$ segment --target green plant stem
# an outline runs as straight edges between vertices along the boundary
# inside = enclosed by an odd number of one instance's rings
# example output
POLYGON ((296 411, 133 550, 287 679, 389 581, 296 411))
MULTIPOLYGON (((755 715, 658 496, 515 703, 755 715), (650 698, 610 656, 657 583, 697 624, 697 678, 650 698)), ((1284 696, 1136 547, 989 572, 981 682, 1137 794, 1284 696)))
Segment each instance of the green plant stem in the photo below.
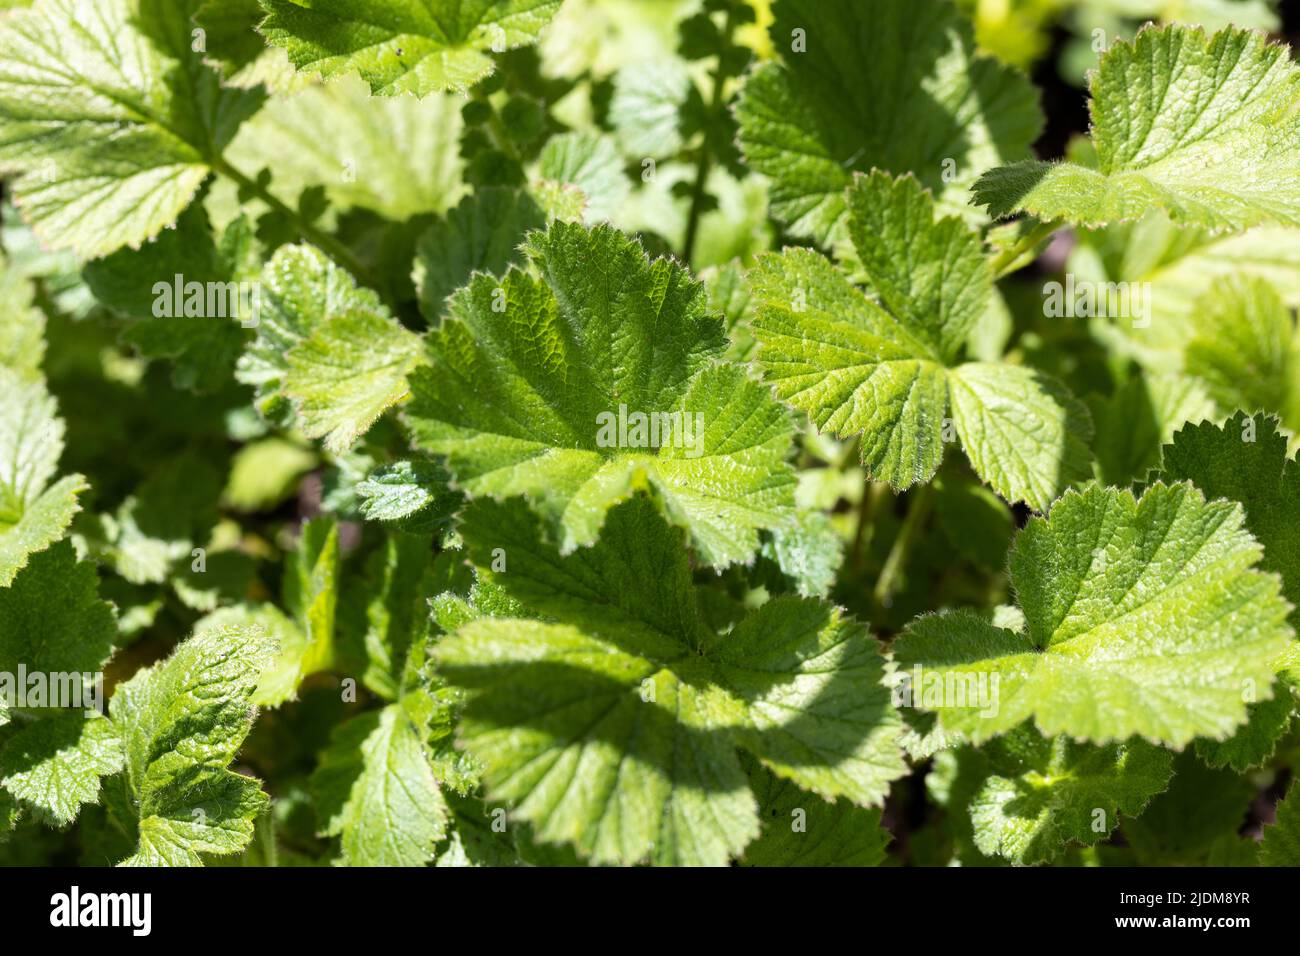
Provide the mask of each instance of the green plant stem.
POLYGON ((907 512, 876 583, 873 594, 876 606, 882 609, 890 606, 902 572, 907 562, 913 543, 929 512, 930 505, 931 485, 919 486, 909 497, 907 512))
POLYGON ((1000 279, 1019 268, 1019 262, 1022 257, 1031 252, 1041 243, 1051 236, 1061 225, 1059 220, 1038 223, 1026 233, 1010 248, 1006 249, 994 258, 991 263, 995 280, 1000 279))
POLYGON ((863 489, 851 551, 851 566, 856 570, 860 568, 862 555, 872 536, 870 532, 874 531, 874 518, 877 507, 887 488, 884 483, 868 481, 863 489))
MULTIPOLYGON (((711 170, 712 162, 706 133, 697 162, 688 218, 683 246, 683 260, 688 266, 692 261, 703 211, 707 180, 711 170)), ((718 61, 713 73, 713 87, 708 115, 710 119, 718 117, 723 105, 723 92, 726 80, 723 71, 723 55, 719 52, 718 61)), ((729 11, 721 34, 724 43, 730 40, 733 29, 733 16, 729 11)))
POLYGON ((361 283, 379 292, 391 309, 394 304, 389 300, 383 285, 349 248, 334 236, 309 222, 297 211, 279 199, 260 183, 231 166, 223 160, 217 160, 212 164, 215 171, 237 183, 240 187, 259 199, 278 213, 289 218, 301 238, 319 248, 339 265, 347 270, 361 283))

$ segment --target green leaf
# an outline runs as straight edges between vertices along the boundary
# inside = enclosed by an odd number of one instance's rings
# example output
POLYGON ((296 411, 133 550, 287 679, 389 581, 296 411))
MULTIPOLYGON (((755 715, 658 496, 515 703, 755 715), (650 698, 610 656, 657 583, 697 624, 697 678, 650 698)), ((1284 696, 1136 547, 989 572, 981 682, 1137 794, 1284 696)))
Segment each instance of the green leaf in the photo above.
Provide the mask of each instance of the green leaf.
POLYGON ((98 803, 101 777, 121 771, 124 759, 121 741, 112 722, 93 711, 62 711, 26 725, 6 741, 0 752, 0 784, 13 796, 35 808, 57 826, 66 826, 75 820, 81 805, 98 803))
POLYGON ((393 523, 398 529, 414 534, 430 534, 449 526, 452 518, 463 502, 463 496, 452 488, 446 470, 433 461, 417 459, 396 462, 381 467, 356 486, 361 512, 367 519, 393 523))
POLYGON ((100 671, 112 651, 116 628, 112 607, 98 597, 98 579, 94 564, 78 560, 71 542, 63 541, 33 556, 8 587, 0 589, 0 672, 16 675, 21 664, 31 673, 94 675, 100 671))
MULTIPOLYGON (((1165 461, 1161 477, 1166 481, 1189 480, 1208 497, 1238 501, 1245 510, 1247 527, 1265 549, 1259 567, 1281 574, 1283 595, 1291 603, 1291 625, 1300 623, 1300 496, 1300 469, 1287 456, 1287 440, 1278 430, 1276 420, 1257 414, 1238 413, 1220 427, 1208 421, 1181 429, 1164 451, 1165 461)), ((1274 698, 1251 703, 1249 724, 1225 742, 1198 740, 1198 753, 1213 766, 1229 765, 1241 771, 1265 762, 1290 723, 1295 704, 1291 688, 1300 687, 1300 645, 1293 641, 1273 664, 1281 679, 1274 698)))
POLYGON ((45 318, 42 312, 33 305, 33 286, 24 273, 14 266, 0 259, 0 366, 27 380, 38 378, 45 352, 45 318))
POLYGON ((1118 824, 1120 813, 1136 817, 1154 794, 1164 791, 1172 775, 1172 754, 1139 739, 1103 747, 1074 743, 1066 737, 1044 738, 1031 728, 1022 728, 1000 739, 986 750, 993 769, 971 801, 970 809, 976 847, 985 854, 1001 856, 1021 865, 1049 862, 1070 842, 1091 845, 1105 839, 1118 824))
POLYGON ((41 380, 26 380, 8 368, 0 367, 0 587, 8 586, 34 553, 44 550, 61 537, 80 508, 77 496, 88 487, 82 475, 67 476, 51 485, 64 444, 64 422, 57 417, 57 405, 41 380))
POLYGON ((674 261, 648 260, 638 245, 612 229, 557 222, 531 238, 527 250, 542 279, 512 269, 501 282, 479 275, 451 300, 450 320, 428 335, 430 366, 411 375, 413 399, 404 414, 419 447, 445 457, 458 485, 473 497, 527 494, 555 528, 565 551, 594 542, 609 508, 642 488, 652 489, 674 521, 686 527, 703 560, 717 568, 749 558, 758 547, 758 530, 775 527, 793 514, 793 473, 785 461, 793 431, 787 412, 737 366, 718 363, 726 342, 718 321, 706 314, 703 290, 674 261))
POLYGON ((1197 735, 1223 740, 1246 720, 1246 688, 1260 700, 1271 698, 1275 662, 1294 640, 1277 577, 1256 570, 1263 551, 1247 530, 1240 505, 1207 500, 1191 484, 1155 485, 1136 501, 1129 493, 1095 486, 1065 495, 1046 518, 1033 518, 1017 538, 1010 556, 1011 579, 1028 623, 1021 632, 995 626, 970 612, 951 612, 917 619, 893 647, 899 669, 912 675, 916 706, 939 714, 941 726, 962 732, 978 743, 1033 718, 1041 733, 1102 743, 1136 736, 1180 748, 1197 735))
POLYGON ((1043 510, 1070 483, 1090 476, 1091 421, 1087 411, 1059 382, 1034 370, 1002 364, 978 363, 952 365, 957 353, 990 298, 991 278, 974 233, 952 218, 935 220, 933 203, 914 181, 877 175, 858 179, 851 191, 850 230, 859 241, 861 262, 890 312, 859 291, 824 256, 804 248, 760 256, 749 280, 758 305, 751 326, 760 346, 756 363, 779 397, 808 413, 815 425, 845 439, 860 433, 861 456, 872 477, 900 490, 933 477, 943 457, 948 421, 954 426, 977 473, 1003 497, 1043 510))
POLYGON ((877 866, 883 861, 890 834, 881 824, 881 812, 876 809, 864 809, 845 802, 827 802, 802 791, 792 784, 756 766, 750 773, 750 780, 758 799, 763 827, 761 836, 746 848, 741 862, 746 866, 779 867, 843 866, 850 867, 877 866))
POLYGON ((177 387, 211 393, 227 386, 235 363, 245 344, 246 328, 256 325, 256 291, 244 264, 256 253, 251 224, 242 216, 234 221, 216 241, 205 208, 197 203, 182 213, 176 225, 139 249, 123 249, 87 265, 81 274, 98 302, 131 320, 122 337, 148 359, 167 358, 175 363, 172 378, 177 387))
POLYGON ((126 781, 138 819, 138 848, 122 865, 202 865, 201 854, 226 855, 240 852, 252 838, 254 818, 266 809, 269 801, 256 780, 227 770, 252 726, 254 712, 250 704, 260 673, 269 662, 273 647, 259 629, 235 626, 202 630, 180 645, 166 661, 142 670, 116 690, 110 705, 111 718, 121 731, 126 753, 126 781))
MULTIPOLYGON (((1292 605, 1300 609, 1300 467, 1287 455, 1287 438, 1279 431, 1276 420, 1261 414, 1237 413, 1220 427, 1208 421, 1182 428, 1164 450, 1164 462, 1160 477, 1167 482, 1190 481, 1209 498, 1221 498, 1239 502, 1245 511, 1246 526, 1264 548, 1259 567, 1282 575, 1282 592, 1292 605)), ((1293 612, 1293 623, 1300 623, 1299 612, 1293 612)))
POLYGON ((1161 464, 1163 447, 1184 424, 1214 417, 1214 403, 1198 382, 1185 376, 1153 373, 1132 375, 1111 397, 1092 406, 1096 437, 1095 448, 1100 478, 1104 483, 1115 486, 1126 486, 1145 478, 1149 472, 1161 464))
POLYGON ((1259 859, 1261 866, 1300 866, 1300 796, 1300 786, 1293 783, 1286 797, 1277 804, 1276 817, 1273 825, 1264 827, 1259 859))
POLYGON ((370 210, 395 223, 426 213, 441 213, 457 202, 463 188, 457 144, 462 132, 459 103, 453 96, 431 96, 418 100, 407 95, 380 99, 371 96, 366 83, 355 77, 341 77, 323 85, 317 83, 290 95, 273 97, 259 113, 243 126, 225 154, 232 165, 244 170, 261 170, 270 175, 269 192, 293 208, 307 190, 322 191, 332 208, 340 212, 356 209, 370 210))
POLYGON ((1300 128, 1295 121, 1298 99, 1296 72, 1285 47, 1270 43, 1266 34, 1229 28, 1208 36, 1202 28, 1168 26, 1143 29, 1132 42, 1113 43, 1090 78, 1092 138, 1099 164, 1096 170, 1071 163, 1024 162, 988 172, 975 187, 976 200, 998 218, 1023 210, 1042 219, 1093 225, 1134 220, 1155 209, 1164 210, 1176 224, 1237 231, 1265 223, 1300 225, 1300 128))
POLYGON ((39 0, 30 9, 9 14, 0 25, 0 169, 13 176, 17 202, 28 222, 48 245, 71 248, 84 257, 99 257, 126 245, 137 247, 172 223, 187 206, 243 120, 260 106, 262 93, 222 88, 217 73, 207 68, 191 48, 190 19, 198 0, 39 0))
POLYGON ((596 862, 722 865, 758 835, 757 804, 735 750, 741 747, 778 775, 829 800, 842 796, 861 806, 879 806, 891 781, 906 771, 896 743, 901 724, 890 705, 879 651, 864 630, 821 602, 790 597, 770 600, 726 635, 709 629, 697 604, 681 533, 666 524, 649 501, 639 497, 612 510, 597 544, 565 556, 544 540, 539 522, 522 501, 477 502, 466 511, 462 532, 475 563, 485 567, 502 548, 507 568, 493 578, 506 592, 546 621, 481 617, 467 622, 433 648, 439 674, 471 694, 459 728, 464 745, 483 762, 489 797, 509 804, 544 843, 568 842, 596 862), (576 773, 586 782, 580 790, 569 787, 576 773))
POLYGON ((221 497, 222 503, 240 511, 251 512, 270 510, 292 496, 300 480, 320 463, 318 456, 300 443, 274 436, 244 445, 232 458, 230 471, 221 497))
POLYGON ((979 236, 956 217, 935 218, 935 203, 912 174, 895 179, 877 169, 868 176, 857 174, 847 193, 848 229, 862 266, 882 305, 908 328, 925 339, 941 362, 949 365, 957 355, 973 327, 984 312, 992 292, 993 274, 979 236))
POLYGON ((1300 426, 1300 332, 1291 312, 1271 283, 1258 277, 1238 276, 1217 280, 1197 303, 1196 330, 1186 348, 1184 362, 1187 373, 1201 381, 1219 407, 1226 412, 1263 410, 1279 414, 1293 428, 1300 426))
POLYGON ((1122 820, 1123 835, 1136 854, 1137 862, 1145 866, 1177 866, 1204 865, 1212 861, 1226 841, 1234 841, 1247 818, 1256 790, 1249 781, 1231 771, 1210 769, 1198 760, 1194 751, 1190 749, 1175 757, 1173 778, 1167 790, 1155 797, 1139 817, 1122 820))
POLYGON ((975 53, 969 27, 948 0, 891 1, 867 6, 853 0, 778 0, 773 9, 772 40, 782 60, 762 65, 749 76, 736 107, 740 143, 750 167, 771 179, 772 211, 793 233, 829 246, 845 238, 845 191, 854 172, 881 168, 897 175, 910 172, 935 192, 941 209, 976 220, 979 214, 969 206, 969 188, 980 174, 995 166, 1027 157, 1042 124, 1033 89, 1021 73, 975 53), (794 48, 802 35, 807 50, 794 48))
POLYGON ((238 362, 238 380, 257 387, 260 411, 271 419, 284 417, 291 405, 306 436, 325 439, 325 447, 336 453, 344 452, 388 409, 403 400, 407 393, 406 374, 421 360, 419 340, 391 317, 373 291, 358 287, 351 276, 310 245, 281 248, 266 266, 261 282, 261 318, 257 337, 238 362))
POLYGON ((436 705, 426 693, 417 692, 406 699, 349 720, 337 729, 312 778, 312 792, 321 816, 323 835, 341 837, 340 863, 351 866, 421 866, 433 859, 435 844, 446 836, 448 809, 435 777, 427 741, 430 712, 436 705))
POLYGON ((367 665, 363 680, 367 687, 386 700, 397 701, 415 681, 413 676, 425 662, 424 652, 431 624, 429 601, 437 591, 432 565, 432 551, 427 538, 393 534, 370 558, 366 583, 366 631, 364 641, 367 665))
POLYGON ((1034 369, 998 363, 966 363, 950 372, 950 392, 954 425, 974 469, 1000 495, 1010 501, 1022 500, 1037 509, 1044 511, 1061 490, 1092 475, 1090 445, 1093 428, 1089 411, 1062 383, 1034 369))
POLYGON ((794 519, 773 530, 762 546, 762 555, 775 561, 783 575, 791 579, 798 594, 805 597, 827 597, 835 583, 836 575, 843 560, 844 543, 828 516, 816 510, 798 513, 794 519))
POLYGON ((432 324, 443 316, 445 301, 454 291, 467 283, 474 272, 484 272, 499 276, 511 265, 521 265, 523 260, 520 248, 527 232, 545 226, 545 217, 533 199, 525 192, 494 187, 480 190, 467 197, 422 237, 418 245, 414 279, 418 288, 422 313, 432 324))
MULTIPOLYGON (((611 137, 588 130, 579 130, 557 135, 548 140, 538 159, 537 174, 540 178, 539 199, 548 192, 561 192, 568 205, 576 202, 581 221, 592 223, 611 220, 622 212, 631 191, 624 169, 624 160, 611 137)), ((562 214, 554 201, 541 203, 554 218, 576 218, 562 214)))
POLYGON ((285 48, 296 67, 328 77, 356 71, 369 83, 373 93, 380 95, 414 93, 417 97, 444 90, 464 91, 492 73, 494 64, 487 51, 499 52, 534 43, 560 5, 560 0, 474 0, 468 3, 439 0, 418 3, 411 0, 376 0, 361 6, 341 0, 316 0, 309 6, 290 0, 260 0, 268 15, 260 30, 271 43, 285 48))
POLYGON ((337 524, 329 518, 319 518, 304 523, 295 552, 287 557, 283 586, 283 603, 291 618, 286 618, 272 606, 261 611, 257 623, 279 646, 269 666, 265 669, 257 688, 256 703, 274 707, 294 697, 303 679, 333 666, 336 659, 336 621, 339 599, 339 545, 337 524))
POLYGON ((420 340, 385 313, 360 310, 331 316, 288 353, 288 365, 283 382, 284 394, 293 402, 302 431, 308 438, 323 438, 325 447, 338 455, 348 450, 387 410, 404 400, 409 393, 406 376, 421 360, 420 340))

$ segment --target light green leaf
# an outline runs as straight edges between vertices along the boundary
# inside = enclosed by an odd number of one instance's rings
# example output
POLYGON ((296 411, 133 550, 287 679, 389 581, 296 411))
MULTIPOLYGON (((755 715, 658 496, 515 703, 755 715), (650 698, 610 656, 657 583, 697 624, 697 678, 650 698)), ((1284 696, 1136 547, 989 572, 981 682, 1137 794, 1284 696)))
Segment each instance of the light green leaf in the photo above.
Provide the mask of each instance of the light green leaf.
POLYGON ((704 292, 675 261, 648 260, 637 244, 611 229, 556 222, 531 238, 527 251, 542 279, 512 269, 501 282, 480 275, 452 299, 449 320, 428 335, 430 366, 411 375, 413 399, 404 414, 419 447, 445 457, 458 485, 471 495, 502 497, 526 493, 557 530, 565 551, 594 542, 608 508, 642 488, 653 489, 668 516, 688 529, 703 561, 718 567, 748 559, 758 546, 758 530, 775 527, 793 514, 793 474, 785 461, 793 431, 787 412, 737 366, 717 362, 727 342, 718 321, 706 314, 704 292))
POLYGON ((227 855, 238 852, 252 839, 254 818, 266 809, 268 801, 256 780, 227 770, 252 726, 254 713, 250 703, 260 674, 274 651, 265 634, 257 629, 234 626, 202 630, 180 645, 166 661, 142 670, 117 688, 110 705, 111 718, 121 731, 126 753, 126 779, 139 820, 138 850, 121 865, 202 865, 201 854, 227 855))
POLYGON ((1074 743, 1066 737, 1044 738, 1031 728, 1021 728, 984 748, 991 761, 991 772, 973 798, 969 808, 977 848, 986 855, 1001 856, 1021 865, 1049 862, 1069 843, 1092 845, 1106 838, 1119 823, 1118 814, 1137 816, 1153 795, 1165 790, 1172 775, 1172 754, 1140 739, 1102 747, 1074 743))
POLYGON ((319 464, 318 456, 300 443, 276 436, 245 444, 232 458, 230 472, 221 495, 221 502, 243 512, 270 510, 293 494, 301 478, 319 464))
POLYGON ((458 143, 462 130, 459 104, 453 96, 430 96, 420 100, 407 96, 374 98, 365 83, 355 77, 341 77, 324 84, 315 84, 289 95, 271 97, 265 108, 242 127, 227 151, 228 161, 239 169, 251 171, 267 170, 271 175, 269 191, 293 208, 307 189, 322 189, 331 206, 340 212, 356 208, 370 210, 396 223, 424 213, 441 213, 456 203, 463 188, 458 143))
POLYGON ((426 693, 416 692, 407 699, 349 720, 335 731, 312 779, 312 791, 321 817, 323 835, 341 837, 341 864, 351 866, 421 866, 433 859, 435 844, 446 835, 448 809, 432 767, 427 739, 430 712, 436 705, 426 693))
POLYGON ((758 304, 751 326, 760 345, 757 363, 779 398, 807 412, 816 426, 843 438, 861 432, 861 454, 873 477, 900 489, 933 476, 943 456, 942 429, 948 390, 945 369, 929 346, 861 293, 825 258, 809 250, 789 249, 782 253, 761 255, 749 279, 758 304))
POLYGON ((990 278, 975 235, 955 219, 934 220, 932 202, 913 182, 876 175, 855 184, 850 230, 860 239, 863 264, 887 304, 901 312, 892 315, 862 293, 822 255, 804 248, 760 256, 749 282, 758 305, 751 326, 760 346, 756 363, 779 397, 807 412, 816 426, 845 439, 859 433, 862 459, 872 477, 900 490, 933 477, 943 457, 948 412, 976 472, 1002 496, 1043 510, 1070 482, 1090 476, 1091 419, 1086 409, 1057 380, 1023 367, 984 363, 951 364, 989 297, 990 278))
POLYGON ((326 449, 338 454, 344 453, 390 408, 404 400, 409 393, 406 376, 421 360, 420 340, 385 313, 358 310, 330 317, 287 354, 288 365, 283 382, 284 394, 293 402, 303 434, 310 438, 323 438, 326 449))
POLYGON ((15 177, 16 199, 27 221, 48 245, 71 248, 84 257, 102 256, 126 245, 136 247, 175 221, 212 169, 241 122, 261 104, 261 93, 223 89, 218 78, 191 49, 190 19, 198 0, 38 0, 30 10, 15 12, 0 22, 0 168, 15 177))
POLYGON ((45 352, 45 318, 43 313, 34 306, 32 285, 26 275, 16 267, 0 258, 0 366, 27 380, 40 377, 40 371, 45 352))
POLYGON ((113 723, 93 711, 66 710, 25 725, 6 741, 0 752, 0 784, 13 796, 36 809, 56 826, 64 827, 74 821, 82 804, 98 802, 101 776, 118 772, 123 766, 122 744, 113 723))
POLYGON ((494 63, 488 54, 534 43, 560 5, 560 0, 435 0, 417 3, 412 0, 377 0, 361 5, 340 0, 316 0, 309 6, 290 0, 260 0, 268 15, 260 30, 271 43, 285 48, 296 67, 329 77, 356 71, 369 83, 373 93, 380 95, 412 93, 418 97, 444 90, 464 91, 492 73, 494 63))
POLYGON ((1239 276, 1217 280, 1198 302, 1195 331, 1186 349, 1184 363, 1187 373, 1201 381, 1223 412, 1263 410, 1279 414, 1292 429, 1300 427, 1300 332, 1291 312, 1272 285, 1259 277, 1239 276))
POLYGON ((1130 493, 1094 486, 1064 495, 1047 518, 1033 518, 1017 538, 1010 556, 1011 579, 1028 623, 1020 632, 995 626, 967 611, 918 618, 893 647, 901 671, 923 676, 913 683, 917 706, 939 714, 941 726, 966 733, 976 743, 1009 730, 1032 717, 1042 733, 1102 743, 1136 736, 1180 748, 1197 735, 1223 740, 1247 720, 1245 688, 1255 688, 1258 701, 1273 697, 1274 663, 1294 640, 1277 577, 1255 569, 1264 551, 1247 531, 1241 506, 1220 501, 1208 502, 1191 484, 1155 485, 1136 501, 1130 493))
POLYGON ((463 497, 450 486, 449 477, 444 468, 432 461, 415 459, 382 466, 357 485, 361 513, 368 519, 393 523, 398 529, 414 534, 429 534, 448 527, 452 517, 463 502, 463 497))
POLYGON ((1266 34, 1229 28, 1208 36, 1202 28, 1170 26, 1143 29, 1132 42, 1118 41, 1101 58, 1099 69, 1090 76, 1092 135, 1098 161, 1096 170, 1071 163, 1024 162, 988 172, 975 187, 976 200, 998 218, 1022 210, 1045 220, 1061 219, 1089 226, 1134 220, 1155 209, 1163 209, 1175 223, 1205 227, 1217 231, 1237 231, 1266 223, 1300 225, 1300 127, 1296 119, 1299 96, 1295 69, 1285 47, 1270 43, 1266 34))
MULTIPOLYGON (((581 222, 594 223, 611 220, 622 211, 631 190, 624 169, 624 160, 611 137, 588 130, 580 130, 557 135, 548 140, 539 157, 537 171, 541 186, 538 190, 539 198, 548 192, 579 193, 566 198, 579 200, 581 222)), ((552 217, 566 218, 553 200, 542 203, 552 217)))
POLYGON ((1086 407, 1071 395, 1062 383, 1034 369, 1004 364, 968 363, 953 369, 949 375, 953 422, 974 470, 999 494, 1010 501, 1022 500, 1036 509, 1045 510, 1062 489, 1091 475, 1092 421, 1086 407))
POLYGON ((339 554, 338 527, 332 519, 319 518, 304 523, 296 550, 287 558, 283 586, 283 605, 292 617, 287 619, 272 606, 261 610, 255 623, 279 645, 274 657, 261 676, 255 700, 262 705, 275 706, 294 697, 303 679, 333 666, 336 658, 335 626, 339 600, 339 554))
POLYGON ((1034 92, 1026 77, 992 59, 975 54, 970 28, 949 0, 890 0, 869 5, 852 0, 777 0, 771 38, 782 60, 762 65, 749 76, 736 107, 740 143, 750 167, 771 179, 772 211, 794 233, 828 246, 844 239, 845 197, 853 172, 879 168, 899 175, 910 172, 935 192, 942 210, 976 220, 980 214, 969 206, 971 184, 993 166, 1026 158, 1042 124, 1034 92), (806 50, 795 48, 800 39, 806 40, 806 50))
POLYGON ((957 356, 970 331, 985 310, 992 293, 993 275, 979 236, 956 217, 936 218, 933 200, 912 174, 895 179, 876 169, 868 177, 857 173, 847 193, 849 233, 867 278, 882 304, 903 324, 925 339, 942 363, 949 364, 957 356))
POLYGON ((891 781, 906 771, 895 741, 902 726, 890 704, 879 651, 864 630, 821 602, 795 598, 772 599, 728 634, 714 634, 700 613, 680 532, 666 524, 649 501, 639 497, 612 510, 596 545, 564 556, 544 540, 537 519, 521 501, 477 502, 467 510, 462 531, 475 563, 485 567, 502 548, 508 565, 494 580, 514 598, 548 621, 478 617, 433 648, 439 674, 471 693, 459 730, 464 743, 483 763, 489 798, 507 803, 544 843, 567 842, 597 862, 724 865, 758 835, 757 804, 735 750, 742 747, 778 775, 829 799, 844 797, 859 805, 879 806, 891 781), (576 773, 586 785, 570 787, 576 773))
POLYGON ((63 447, 65 424, 57 416, 57 404, 40 379, 28 380, 9 368, 0 367, 0 587, 8 586, 34 553, 44 550, 61 537, 80 508, 77 496, 88 487, 82 475, 67 476, 51 485, 63 447))
POLYGON ((393 319, 372 291, 357 286, 354 279, 312 246, 293 246, 280 249, 267 265, 261 281, 261 312, 258 336, 238 363, 237 378, 258 388, 260 411, 274 420, 286 415, 291 404, 307 437, 324 438, 326 447, 337 454, 345 451, 388 409, 407 396, 406 375, 422 358, 418 338, 393 319))

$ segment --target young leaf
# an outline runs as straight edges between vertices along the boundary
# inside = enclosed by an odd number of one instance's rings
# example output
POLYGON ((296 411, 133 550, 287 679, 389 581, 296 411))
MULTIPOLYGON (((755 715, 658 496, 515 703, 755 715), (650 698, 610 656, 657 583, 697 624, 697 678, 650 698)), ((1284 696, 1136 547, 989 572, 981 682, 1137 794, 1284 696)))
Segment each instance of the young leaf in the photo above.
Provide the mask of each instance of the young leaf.
POLYGON ((62 536, 80 507, 77 496, 88 488, 83 476, 71 474, 50 485, 64 444, 64 422, 57 417, 57 405, 41 380, 25 380, 9 368, 0 367, 0 587, 8 586, 34 553, 43 551, 62 536))
POLYGON ((307 437, 324 438, 326 447, 337 454, 346 451, 387 410, 407 396, 406 374, 422 360, 418 339, 390 316, 373 291, 358 287, 352 277, 311 246, 294 246, 280 249, 264 269, 261 287, 261 315, 257 338, 238 362, 238 380, 257 387, 261 412, 272 419, 283 417, 291 404, 307 437))
POLYGON ((975 844, 982 853, 1004 857, 1020 865, 1050 862, 1070 841, 1090 845, 1105 839, 1118 824, 1120 813, 1136 817, 1154 794, 1164 791, 1172 775, 1172 754, 1140 739, 1099 747, 1071 742, 1067 737, 1044 738, 1031 728, 1020 728, 987 747, 992 771, 971 801, 970 808, 975 844))
POLYGON ((431 764, 428 737, 430 716, 436 704, 426 692, 418 691, 378 711, 371 711, 340 725, 312 778, 312 790, 322 818, 324 835, 341 837, 341 863, 351 866, 421 866, 433 859, 435 844, 446 836, 448 810, 431 764))
POLYGON ((760 607, 728 634, 716 634, 705 624, 692 586, 681 533, 666 524, 648 500, 638 497, 611 510, 598 543, 566 556, 544 540, 538 520, 521 500, 476 502, 467 512, 462 530, 475 563, 486 566, 502 548, 508 568, 494 579, 513 597, 546 620, 476 618, 433 648, 439 673, 472 693, 460 726, 463 743, 482 761, 489 795, 513 805, 515 816, 532 824, 543 842, 570 842, 593 862, 723 864, 758 835, 757 804, 735 750, 742 748, 779 776, 830 801, 841 796, 860 806, 880 805, 890 781, 906 771, 896 741, 901 725, 889 702, 882 660, 869 635, 830 606, 809 599, 777 598, 760 607), (590 783, 577 791, 569 787, 575 773, 590 783))
POLYGON ((256 780, 227 770, 252 726, 254 712, 250 703, 259 678, 274 649, 263 632, 236 626, 202 630, 180 645, 166 661, 142 670, 115 690, 109 711, 123 738, 126 755, 126 781, 138 819, 138 848, 121 865, 148 866, 202 866, 202 854, 226 855, 239 852, 253 838, 253 820, 266 809, 268 801, 256 780))
POLYGON ((975 53, 969 27, 949 0, 886 0, 868 5, 852 0, 777 0, 770 34, 782 61, 764 64, 749 76, 736 107, 740 144, 751 167, 771 179, 772 210, 792 232, 828 246, 844 238, 845 191, 855 171, 879 168, 897 174, 912 173, 935 192, 942 209, 974 219, 979 214, 969 206, 969 187, 986 169, 1027 157, 1042 123, 1033 89, 1021 73, 975 53))
POLYGON ((1045 220, 1061 219, 1090 226, 1135 220, 1152 210, 1163 209, 1175 223, 1235 232, 1264 223, 1300 224, 1300 132, 1297 72, 1285 47, 1271 43, 1263 33, 1228 28, 1209 36, 1198 27, 1169 26, 1144 28, 1132 42, 1120 41, 1111 46, 1090 78, 1092 132, 1099 168, 1093 169, 1071 163, 1022 162, 987 172, 974 187, 976 199, 996 218, 1023 211, 1045 220))
POLYGON ((1011 579, 1028 623, 1021 632, 998 627, 969 612, 950 612, 916 619, 894 646, 895 660, 905 673, 917 667, 934 688, 961 686, 962 692, 927 695, 918 687, 918 707, 938 713, 942 727, 961 731, 977 742, 1008 731, 1032 716, 1041 733, 1101 743, 1139 737, 1180 748, 1197 735, 1223 740, 1247 719, 1244 688, 1257 688, 1256 700, 1273 696, 1274 663, 1294 641, 1277 577, 1255 569, 1263 550, 1248 532, 1240 505, 1207 500, 1191 484, 1154 485, 1138 500, 1126 492, 1094 486, 1064 495, 1047 518, 1034 518, 1017 537, 1010 556, 1011 579))
POLYGON ((668 260, 649 261, 638 245, 605 225, 591 230, 558 221, 530 238, 527 251, 543 279, 512 268, 501 282, 481 274, 451 300, 450 319, 428 335, 430 366, 411 375, 413 399, 404 414, 419 447, 445 457, 458 485, 471 495, 502 497, 525 493, 557 529, 564 552, 594 542, 609 508, 642 488, 654 489, 668 515, 687 528, 704 561, 718 567, 747 559, 758 548, 758 530, 775 527, 793 514, 793 473, 785 461, 793 433, 788 413, 737 366, 717 362, 726 344, 720 324, 706 314, 703 290, 681 267, 668 260))
POLYGON ((533 43, 559 7, 561 0, 475 0, 467 4, 454 0, 378 0, 362 5, 341 0, 317 0, 309 6, 289 0, 260 0, 268 14, 260 30, 271 43, 285 48, 296 67, 330 77, 349 72, 359 73, 378 96, 411 93, 418 97, 444 90, 464 91, 492 73, 494 64, 487 51, 499 52, 533 43))
POLYGON ((421 459, 394 462, 377 469, 356 486, 361 512, 367 519, 392 523, 400 530, 413 534, 430 534, 448 527, 454 514, 463 503, 463 496, 453 489, 445 469, 435 462, 421 459))
POLYGON ((212 170, 241 122, 261 105, 261 92, 226 89, 192 49, 190 18, 199 0, 38 0, 27 10, 11 12, 0 24, 0 120, 5 124, 0 143, 0 168, 16 176, 16 199, 27 221, 46 243, 89 257, 103 256, 125 245, 136 247, 175 221, 212 170))

